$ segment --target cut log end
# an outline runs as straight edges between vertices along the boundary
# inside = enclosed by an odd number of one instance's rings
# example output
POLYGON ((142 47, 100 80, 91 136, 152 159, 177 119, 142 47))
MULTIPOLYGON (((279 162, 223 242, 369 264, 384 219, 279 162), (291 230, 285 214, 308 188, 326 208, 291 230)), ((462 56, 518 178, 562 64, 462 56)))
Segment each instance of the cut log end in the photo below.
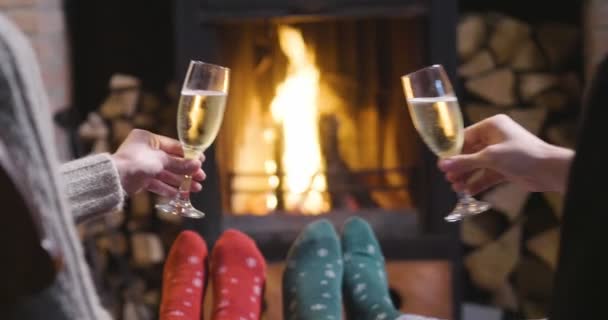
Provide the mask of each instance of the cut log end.
POLYGON ((507 16, 499 18, 495 25, 494 31, 489 42, 489 46, 496 57, 498 64, 504 64, 510 61, 517 52, 520 46, 520 44, 526 42, 530 37, 531 29, 529 25, 519 20, 507 16))
POLYGON ((495 105, 509 106, 515 104, 516 98, 514 91, 515 81, 515 76, 512 70, 504 68, 502 69, 498 69, 485 75, 468 80, 465 84, 466 88, 472 93, 495 105))
POLYGON ((491 70, 495 68, 496 64, 495 64, 492 56, 489 51, 483 50, 474 55, 468 62, 461 66, 458 70, 459 75, 466 78, 477 76, 483 73, 491 70))
POLYGON ((523 101, 527 102, 531 102, 536 96, 543 92, 551 89, 556 88, 560 85, 560 79, 557 75, 545 73, 531 73, 520 76, 519 91, 520 95, 523 101))
POLYGON ((469 15, 462 19, 458 27, 458 52, 461 59, 465 60, 469 58, 482 47, 487 35, 487 28, 485 20, 481 15, 469 15))
POLYGON ((517 71, 538 71, 546 68, 548 64, 540 49, 536 43, 531 39, 527 39, 521 46, 514 55, 510 63, 512 68, 517 71))

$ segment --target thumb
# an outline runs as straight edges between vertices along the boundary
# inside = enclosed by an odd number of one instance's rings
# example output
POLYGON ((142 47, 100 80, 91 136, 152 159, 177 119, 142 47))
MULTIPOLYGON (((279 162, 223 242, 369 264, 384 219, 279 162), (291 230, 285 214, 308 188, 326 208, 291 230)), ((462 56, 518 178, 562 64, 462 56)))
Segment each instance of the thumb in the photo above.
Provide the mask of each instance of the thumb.
POLYGON ((484 155, 482 151, 475 153, 455 156, 445 159, 439 160, 439 167, 443 172, 452 174, 453 175, 459 175, 478 169, 489 168, 489 163, 484 155))

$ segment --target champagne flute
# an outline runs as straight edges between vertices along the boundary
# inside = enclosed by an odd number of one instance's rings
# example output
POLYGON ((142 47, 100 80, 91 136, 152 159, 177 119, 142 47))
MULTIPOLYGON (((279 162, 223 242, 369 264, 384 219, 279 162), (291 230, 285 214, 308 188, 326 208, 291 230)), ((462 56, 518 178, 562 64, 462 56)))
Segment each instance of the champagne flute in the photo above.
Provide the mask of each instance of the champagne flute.
MULTIPOLYGON (((210 146, 217 136, 223 118, 228 90, 230 69, 224 67, 198 61, 191 61, 182 87, 177 116, 177 127, 179 139, 183 148, 185 159, 198 159, 205 150, 210 146)), ((186 175, 179 188, 178 195, 168 203, 156 205, 156 208, 162 212, 192 218, 202 218, 206 215, 192 206, 189 197, 192 179, 191 175, 186 175)))
MULTIPOLYGON (((440 65, 433 65, 409 74, 402 77, 402 82, 410 113, 415 127, 425 143, 440 159, 460 154, 464 140, 464 130, 462 116, 457 98, 444 68, 440 65)), ((463 218, 481 213, 489 209, 491 204, 474 199, 469 193, 458 193, 458 202, 453 210, 444 220, 451 222, 459 221, 463 218)))

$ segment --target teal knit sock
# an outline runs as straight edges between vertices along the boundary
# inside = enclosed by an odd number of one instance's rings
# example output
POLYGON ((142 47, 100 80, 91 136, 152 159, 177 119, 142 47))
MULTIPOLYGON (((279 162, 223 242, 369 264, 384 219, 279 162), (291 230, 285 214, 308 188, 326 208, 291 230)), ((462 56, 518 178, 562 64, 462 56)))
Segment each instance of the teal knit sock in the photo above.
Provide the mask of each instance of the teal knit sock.
POLYGON ((351 218, 345 224, 343 228, 342 245, 344 253, 344 273, 343 290, 346 310, 349 320, 395 320, 400 314, 393 305, 390 299, 383 258, 380 247, 370 226, 363 220, 359 218, 351 218))
POLYGON ((343 270, 339 240, 333 227, 327 220, 320 220, 308 225, 295 241, 288 254, 286 267, 283 277, 283 312, 285 320, 342 320, 341 289, 343 270))

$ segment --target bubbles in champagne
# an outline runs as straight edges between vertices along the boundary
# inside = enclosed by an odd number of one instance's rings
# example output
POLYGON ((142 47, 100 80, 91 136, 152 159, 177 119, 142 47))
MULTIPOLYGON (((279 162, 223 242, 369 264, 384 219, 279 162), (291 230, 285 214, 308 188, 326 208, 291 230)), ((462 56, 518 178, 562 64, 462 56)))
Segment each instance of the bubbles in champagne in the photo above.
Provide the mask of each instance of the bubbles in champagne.
POLYGON ((415 127, 421 136, 423 140, 432 151, 440 157, 446 157, 460 154, 464 138, 464 133, 462 117, 456 96, 444 96, 443 97, 425 98, 416 98, 408 99, 408 103, 415 127))
POLYGON ((226 101, 226 95, 224 92, 195 90, 183 90, 181 94, 178 110, 177 128, 180 141, 188 147, 192 149, 204 150, 214 141, 220 128, 223 117, 226 101))

